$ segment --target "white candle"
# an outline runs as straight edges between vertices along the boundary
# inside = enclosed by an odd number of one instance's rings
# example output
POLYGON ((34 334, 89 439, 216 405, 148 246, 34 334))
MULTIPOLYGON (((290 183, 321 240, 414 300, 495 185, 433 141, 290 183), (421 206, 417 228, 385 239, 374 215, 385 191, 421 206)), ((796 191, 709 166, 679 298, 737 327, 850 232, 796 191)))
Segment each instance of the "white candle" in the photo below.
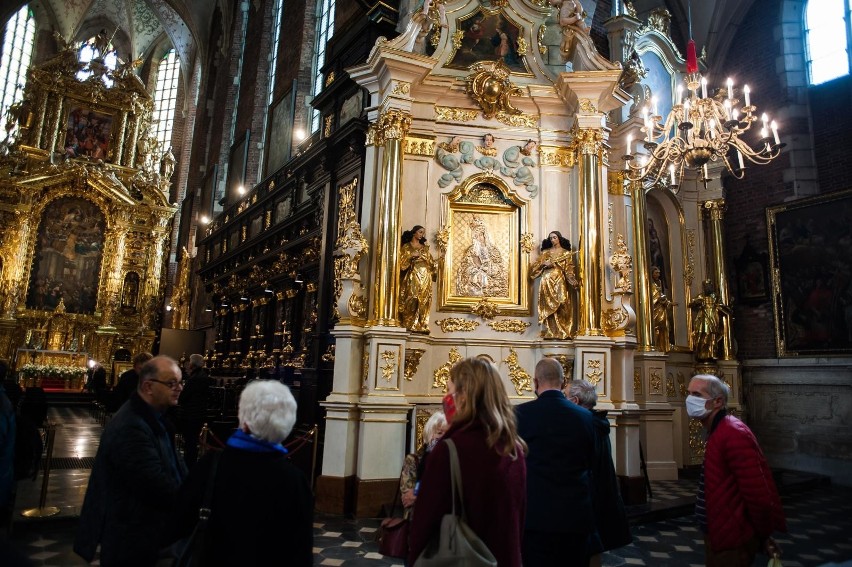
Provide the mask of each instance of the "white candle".
POLYGON ((706 162, 703 166, 703 175, 705 180, 707 180, 709 179, 707 166, 706 162))
POLYGON ((774 121, 771 121, 771 129, 773 134, 774 140, 774 142, 776 145, 780 144, 780 140, 778 132, 778 127, 776 121, 772 120, 774 121))
POLYGON ((764 140, 768 138, 768 134, 766 128, 761 128, 760 132, 761 140, 764 140))
POLYGON ((742 153, 738 150, 737 151, 737 155, 738 159, 739 169, 742 170, 744 169, 744 165, 742 153))
POLYGON ((731 104, 731 100, 730 99, 726 99, 723 104, 726 113, 725 118, 730 119, 732 110, 731 104))
POLYGON ((732 99, 733 97, 733 82, 732 78, 729 77, 727 80, 728 100, 732 99))
POLYGON ((763 125, 763 128, 766 129, 768 125, 768 117, 767 113, 763 113, 761 116, 761 120, 763 125))
POLYGON ((626 144, 626 155, 631 155, 631 150, 633 138, 633 134, 628 134, 626 144))
POLYGON ((653 116, 658 116, 658 100, 656 96, 653 96, 652 98, 653 112, 653 116))
POLYGON ((739 111, 738 109, 733 109, 732 114, 732 119, 736 121, 738 121, 739 111))
POLYGON ((708 123, 708 130, 710 139, 713 139, 715 135, 715 121, 711 119, 708 123))
POLYGON ((702 94, 702 98, 707 98, 707 79, 703 76, 701 80, 702 94))
POLYGON ((670 183, 672 186, 676 185, 675 172, 675 168, 674 164, 670 164, 669 168, 670 176, 670 183))
POLYGON ((744 85, 743 89, 745 105, 747 107, 751 106, 750 103, 750 90, 748 86, 749 85, 744 85))
POLYGON ((683 85, 678 84, 677 89, 677 103, 679 106, 682 102, 683 89, 683 85))

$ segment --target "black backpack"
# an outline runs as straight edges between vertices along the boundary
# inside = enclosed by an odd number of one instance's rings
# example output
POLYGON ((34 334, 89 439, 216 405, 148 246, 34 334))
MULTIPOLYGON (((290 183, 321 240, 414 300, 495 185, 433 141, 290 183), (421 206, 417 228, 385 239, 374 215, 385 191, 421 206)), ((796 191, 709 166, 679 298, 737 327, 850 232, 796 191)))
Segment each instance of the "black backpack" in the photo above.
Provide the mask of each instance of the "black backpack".
POLYGON ((43 448, 43 443, 41 435, 38 429, 29 418, 18 413, 17 417, 14 459, 14 475, 16 481, 26 479, 35 480, 38 474, 43 448))

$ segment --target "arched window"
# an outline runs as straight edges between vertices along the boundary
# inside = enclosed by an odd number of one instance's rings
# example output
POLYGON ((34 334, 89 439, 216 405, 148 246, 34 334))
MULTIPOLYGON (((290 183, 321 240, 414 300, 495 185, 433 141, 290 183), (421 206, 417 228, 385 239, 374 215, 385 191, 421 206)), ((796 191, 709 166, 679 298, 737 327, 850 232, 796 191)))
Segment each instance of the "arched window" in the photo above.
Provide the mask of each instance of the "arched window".
MULTIPOLYGON (((314 50, 314 59, 313 63, 314 81, 311 94, 315 96, 320 93, 323 87, 323 76, 321 70, 325 62, 325 58, 327 43, 334 31, 334 22, 335 0, 320 0, 317 5, 318 9, 316 24, 316 30, 314 50)), ((314 109, 311 122, 311 131, 314 132, 318 131, 320 127, 320 112, 314 109)))
POLYGON ((268 107, 272 102, 275 84, 277 65, 277 55, 279 46, 283 5, 283 0, 275 0, 273 15, 273 41, 271 47, 269 73, 270 78, 267 102, 268 107))
MULTIPOLYGON (((82 63, 88 63, 97 58, 101 58, 105 67, 110 71, 116 70, 118 59, 114 47, 111 41, 106 39, 106 30, 102 30, 98 35, 92 37, 81 45, 78 54, 78 60, 82 63)), ((91 69, 85 68, 77 72, 77 78, 82 81, 87 79, 92 73, 91 69)), ((114 81, 106 75, 108 74, 103 74, 101 78, 107 87, 111 87, 114 81)))
POLYGON ((171 141, 176 103, 179 73, 179 65, 180 61, 173 48, 164 57, 159 64, 154 98, 155 108, 153 117, 156 137, 164 150, 171 145, 171 141))
POLYGON ((849 52, 848 48, 852 31, 850 31, 850 0, 812 0, 807 3, 805 17, 808 75, 810 85, 817 85, 842 76, 848 75, 850 71, 849 52))
POLYGON ((35 23, 33 12, 25 5, 8 20, 5 27, 4 42, 0 64, 0 118, 4 117, 9 107, 16 102, 22 100, 26 81, 26 71, 31 62, 35 31, 35 23))

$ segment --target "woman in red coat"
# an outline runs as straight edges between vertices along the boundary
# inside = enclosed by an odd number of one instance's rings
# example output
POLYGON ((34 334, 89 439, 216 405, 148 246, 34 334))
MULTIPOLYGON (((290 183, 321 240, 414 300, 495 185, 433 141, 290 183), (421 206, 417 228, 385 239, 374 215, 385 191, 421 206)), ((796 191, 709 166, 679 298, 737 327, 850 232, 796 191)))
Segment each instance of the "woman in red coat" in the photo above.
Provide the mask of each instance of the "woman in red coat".
POLYGON ((452 439, 458 451, 467 523, 493 554, 499 567, 521 567, 521 547, 526 507, 526 486, 525 443, 517 434, 516 420, 503 383, 495 367, 485 359, 469 358, 459 362, 451 369, 448 384, 448 397, 452 397, 456 410, 455 416, 447 416, 452 426, 433 450, 422 478, 410 532, 408 564, 412 566, 430 540, 439 533, 442 516, 452 511, 449 452, 445 440, 452 439))

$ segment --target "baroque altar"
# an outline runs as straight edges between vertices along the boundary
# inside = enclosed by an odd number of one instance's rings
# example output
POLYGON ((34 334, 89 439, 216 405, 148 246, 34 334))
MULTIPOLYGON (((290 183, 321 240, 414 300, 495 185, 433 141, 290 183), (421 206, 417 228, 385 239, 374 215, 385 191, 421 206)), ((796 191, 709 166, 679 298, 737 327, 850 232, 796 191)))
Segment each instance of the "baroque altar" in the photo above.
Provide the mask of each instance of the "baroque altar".
POLYGON ((106 364, 120 348, 132 353, 151 349, 159 323, 165 267, 163 260, 175 210, 166 193, 173 168, 160 166, 165 155, 149 132, 154 103, 131 64, 120 63, 115 71, 108 70, 100 56, 87 63, 78 62, 78 46, 60 41, 65 46, 56 57, 29 69, 24 99, 11 107, 5 120, 5 138, 0 144, 0 357, 12 358, 18 348, 87 354, 106 364))

